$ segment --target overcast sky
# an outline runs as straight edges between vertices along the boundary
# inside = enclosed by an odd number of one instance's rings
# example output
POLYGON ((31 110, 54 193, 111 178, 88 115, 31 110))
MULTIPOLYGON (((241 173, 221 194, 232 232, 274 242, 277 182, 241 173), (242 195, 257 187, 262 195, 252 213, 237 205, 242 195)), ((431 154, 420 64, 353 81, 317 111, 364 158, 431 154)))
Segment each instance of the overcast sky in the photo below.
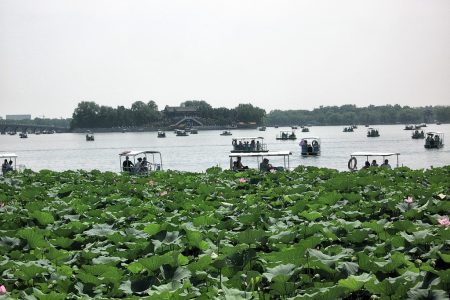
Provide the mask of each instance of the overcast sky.
POLYGON ((0 0, 0 115, 29 113, 33 116, 70 117, 79 101, 93 101, 102 105, 129 107, 132 102, 154 100, 161 110, 166 105, 176 105, 186 100, 205 100, 213 106, 233 107, 240 103, 250 103, 266 109, 309 109, 323 105, 355 104, 359 106, 393 104, 416 106, 433 105, 450 105, 450 0, 272 0, 224 0, 133 1, 97 0, 0 0))

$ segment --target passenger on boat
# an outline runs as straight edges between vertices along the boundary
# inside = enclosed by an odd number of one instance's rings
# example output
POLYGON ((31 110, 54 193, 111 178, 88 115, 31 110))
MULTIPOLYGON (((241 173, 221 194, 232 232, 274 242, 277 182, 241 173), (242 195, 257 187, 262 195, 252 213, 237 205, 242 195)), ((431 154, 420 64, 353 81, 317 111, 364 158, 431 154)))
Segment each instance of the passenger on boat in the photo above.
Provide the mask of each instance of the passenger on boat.
POLYGON ((248 169, 248 166, 244 166, 242 163, 240 155, 238 158, 237 156, 237 161, 235 163, 236 170, 239 170, 248 169))
POLYGON ((362 169, 368 169, 370 167, 370 163, 371 162, 367 161, 366 160, 365 165, 362 169))
POLYGON ((250 144, 250 150, 253 151, 255 150, 255 140, 252 140, 250 144))
POLYGON ((129 156, 126 156, 126 158, 124 162, 123 163, 123 171, 130 172, 131 172, 134 165, 133 162, 132 163, 129 159, 129 156))
POLYGON ((378 165, 376 161, 377 160, 373 160, 371 166, 378 167, 378 165))
POLYGON ((386 168, 391 169, 391 167, 387 158, 386 160, 385 158, 384 163, 379 167, 383 167, 386 168))
POLYGON ((239 141, 238 148, 239 150, 243 150, 244 148, 244 146, 242 142, 243 141, 239 141))
POLYGON ((261 150, 261 146, 259 141, 257 141, 256 144, 256 150, 259 151, 261 150))
POLYGON ((7 173, 7 172, 12 170, 12 165, 8 163, 7 159, 5 159, 3 164, 2 165, 2 171, 3 175, 7 173))
POLYGON ((315 140, 312 141, 312 146, 314 153, 317 153, 319 150, 319 145, 317 141, 315 140))
POLYGON ((144 157, 141 164, 140 172, 144 172, 145 173, 149 171, 150 164, 148 163, 150 162, 148 162, 146 157, 144 157))
POLYGON ((134 166, 133 172, 136 173, 137 173, 141 172, 142 162, 142 158, 140 157, 137 159, 138 161, 134 166))
POLYGON ((260 164, 260 171, 269 172, 274 169, 276 169, 270 164, 269 163, 269 159, 265 158, 264 158, 262 162, 260 164))

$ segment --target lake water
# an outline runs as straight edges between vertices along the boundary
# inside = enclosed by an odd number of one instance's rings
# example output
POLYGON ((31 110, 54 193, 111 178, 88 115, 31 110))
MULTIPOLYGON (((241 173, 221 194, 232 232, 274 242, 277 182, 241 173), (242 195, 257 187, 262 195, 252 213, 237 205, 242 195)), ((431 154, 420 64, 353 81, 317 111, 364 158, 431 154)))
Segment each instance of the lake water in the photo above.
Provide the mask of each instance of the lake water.
MULTIPOLYGON (((276 136, 282 130, 291 130, 286 127, 274 128, 270 127, 264 132, 256 130, 232 130, 233 136, 220 136, 221 131, 201 131, 196 135, 178 137, 172 132, 166 132, 166 138, 157 138, 157 132, 119 133, 95 133, 95 142, 87 142, 84 134, 68 133, 48 135, 28 135, 28 139, 20 139, 18 135, 12 136, 0 135, 0 152, 15 152, 18 156, 17 164, 34 170, 49 169, 58 171, 72 169, 111 171, 119 172, 119 153, 126 150, 156 150, 162 153, 164 169, 173 169, 187 171, 203 171, 212 166, 229 167, 229 156, 232 138, 243 137, 262 136, 270 151, 288 150, 292 152, 290 168, 302 165, 334 168, 340 170, 347 170, 347 163, 351 152, 360 151, 385 152, 400 152, 400 164, 415 169, 450 165, 450 143, 439 149, 424 149, 424 139, 411 139, 412 131, 403 130, 404 125, 382 125, 374 127, 380 131, 380 138, 366 138, 366 127, 360 126, 352 133, 342 133, 343 126, 323 126, 311 127, 309 134, 296 129, 297 141, 277 141, 276 136), (320 137, 322 148, 321 156, 316 157, 301 157, 299 143, 302 137, 320 137)), ((444 133, 446 138, 450 138, 450 124, 443 125, 428 125, 423 131, 439 131, 444 133)), ((256 160, 242 161, 252 167, 256 167, 256 160)), ((271 158, 271 163, 278 165, 282 162, 271 158)), ((395 166, 395 160, 393 156, 390 160, 391 165, 395 166)), ((358 163, 359 168, 363 162, 361 158, 358 163)))

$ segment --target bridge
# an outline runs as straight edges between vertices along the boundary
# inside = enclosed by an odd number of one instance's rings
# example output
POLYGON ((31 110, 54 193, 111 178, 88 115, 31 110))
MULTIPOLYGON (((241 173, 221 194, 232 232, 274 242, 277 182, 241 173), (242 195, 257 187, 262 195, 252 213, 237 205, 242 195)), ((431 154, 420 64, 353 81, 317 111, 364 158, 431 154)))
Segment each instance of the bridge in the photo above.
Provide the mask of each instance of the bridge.
POLYGON ((194 123, 198 125, 199 126, 203 126, 203 123, 199 121, 196 117, 192 117, 186 116, 185 117, 173 125, 171 126, 178 126, 183 123, 185 123, 190 126, 192 126, 194 123))
POLYGON ((69 132, 71 128, 65 127, 60 127, 52 125, 44 125, 20 123, 11 122, 7 122, 3 120, 4 121, 0 121, 0 132, 3 134, 7 132, 22 132, 33 133, 47 131, 53 131, 58 133, 69 132))

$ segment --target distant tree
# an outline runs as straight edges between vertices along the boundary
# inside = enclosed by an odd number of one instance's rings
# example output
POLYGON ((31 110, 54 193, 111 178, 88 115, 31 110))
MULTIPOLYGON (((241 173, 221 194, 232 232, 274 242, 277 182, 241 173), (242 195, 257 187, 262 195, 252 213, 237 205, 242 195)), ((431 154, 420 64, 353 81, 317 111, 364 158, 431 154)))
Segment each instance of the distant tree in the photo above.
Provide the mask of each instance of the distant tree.
POLYGON ((266 113, 265 110, 258 107, 256 107, 251 104, 240 104, 235 108, 237 121, 248 122, 255 122, 259 124, 262 123, 264 117, 266 113))

